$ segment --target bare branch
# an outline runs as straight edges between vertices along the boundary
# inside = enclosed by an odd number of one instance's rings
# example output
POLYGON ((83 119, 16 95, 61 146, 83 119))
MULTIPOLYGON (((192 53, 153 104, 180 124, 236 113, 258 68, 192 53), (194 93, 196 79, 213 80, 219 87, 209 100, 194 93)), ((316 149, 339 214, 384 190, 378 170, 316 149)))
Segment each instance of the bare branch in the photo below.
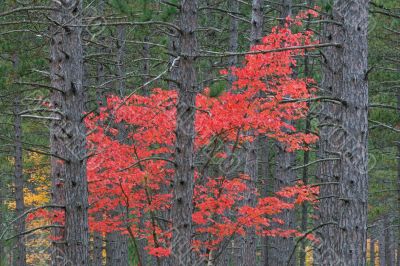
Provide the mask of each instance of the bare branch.
POLYGON ((205 53, 206 54, 200 55, 198 56, 200 57, 223 57, 236 56, 254 54, 262 54, 279 52, 286 51, 294 50, 309 49, 317 48, 332 47, 341 47, 341 44, 337 43, 323 43, 325 44, 320 44, 308 45, 298 46, 286 47, 269 50, 262 50, 243 52, 225 52, 205 51, 201 51, 205 53))

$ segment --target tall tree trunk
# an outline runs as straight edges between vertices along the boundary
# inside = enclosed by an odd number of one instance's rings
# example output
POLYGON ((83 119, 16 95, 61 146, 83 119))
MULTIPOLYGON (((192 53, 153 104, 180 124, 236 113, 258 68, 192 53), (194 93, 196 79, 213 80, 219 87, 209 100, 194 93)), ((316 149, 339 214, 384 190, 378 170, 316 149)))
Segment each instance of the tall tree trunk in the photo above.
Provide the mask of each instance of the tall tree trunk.
MULTIPOLYGON (((23 214, 25 210, 24 197, 24 182, 25 184, 23 173, 23 160, 22 137, 22 119, 19 113, 21 112, 20 101, 20 97, 21 96, 17 95, 14 101, 14 169, 14 180, 15 190, 16 212, 17 217, 23 214)), ((14 264, 18 266, 26 266, 26 253, 25 236, 21 235, 17 238, 16 249, 16 253, 14 259, 14 264)), ((15 229, 17 234, 24 232, 26 227, 25 219, 19 219, 16 223, 15 229)), ((19 60, 18 56, 15 53, 13 56, 13 67, 15 72, 17 71, 19 60)))
POLYGON ((74 0, 70 1, 53 2, 54 11, 51 13, 54 24, 51 29, 51 84, 55 89, 52 96, 52 108, 57 109, 58 113, 54 118, 51 128, 51 150, 56 156, 52 157, 51 165, 52 169, 53 201, 58 204, 65 204, 65 221, 63 237, 56 246, 57 250, 53 256, 53 264, 60 265, 68 264, 79 265, 88 265, 89 255, 88 210, 88 192, 86 170, 86 131, 83 119, 85 100, 85 93, 82 85, 83 79, 83 52, 81 40, 81 27, 76 25, 82 25, 82 1, 74 0))
MULTIPOLYGON (((265 197, 270 196, 272 188, 270 186, 271 182, 270 165, 270 143, 268 137, 262 137, 259 139, 260 147, 260 175, 259 175, 262 180, 263 188, 262 196, 265 197)), ((261 260, 261 265, 264 266, 268 265, 269 249, 269 237, 262 237, 261 240, 262 249, 261 260)))
MULTIPOLYGON (((15 145, 15 152, 14 156, 15 164, 14 168, 15 188, 16 212, 16 216, 19 216, 23 214, 25 210, 24 197, 24 185, 23 168, 22 145, 22 137, 21 116, 19 115, 20 109, 20 99, 18 95, 14 102, 14 123, 15 145)), ((22 266, 26 265, 26 255, 25 236, 21 235, 17 238, 16 253, 14 264, 18 266, 22 266)), ((17 234, 24 232, 26 227, 25 223, 25 219, 18 219, 15 229, 17 234)))
MULTIPOLYGON (((308 215, 309 217, 308 208, 308 202, 303 202, 301 208, 301 231, 306 232, 308 228, 308 215)), ((306 150, 308 151, 304 151, 303 163, 304 167, 302 173, 302 178, 303 184, 307 185, 309 182, 308 174, 309 175, 308 169, 308 165, 310 160, 310 151, 306 150)), ((304 239, 301 243, 299 255, 299 266, 306 266, 306 242, 304 239)), ((311 74, 310 63, 310 58, 307 51, 304 58, 304 76, 308 78, 311 74)), ((309 134, 311 129, 311 119, 308 115, 306 118, 305 133, 309 134)), ((309 15, 307 19, 306 28, 308 31, 310 26, 311 16, 309 15)), ((307 7, 311 7, 315 0, 307 0, 307 7)))
MULTIPOLYGON (((149 81, 150 77, 150 62, 149 58, 151 57, 150 52, 149 37, 145 35, 142 48, 143 65, 142 66, 142 76, 143 74, 142 81, 143 85, 147 83, 149 81)), ((148 86, 143 86, 142 90, 144 95, 148 95, 150 92, 148 86)))
MULTIPOLYGON (((400 140, 398 140, 396 144, 397 144, 397 209, 398 211, 397 216, 397 220, 400 221, 400 140)), ((400 226, 398 226, 397 237, 397 266, 400 266, 400 226)), ((400 117, 400 92, 398 92, 397 97, 397 105, 398 111, 397 111, 400 117)))
POLYGON ((385 257, 386 251, 386 233, 385 226, 383 218, 380 222, 379 220, 378 229, 379 238, 378 236, 379 251, 379 265, 382 266, 386 266, 386 255, 385 257))
MULTIPOLYGON (((103 262, 103 236, 102 232, 95 231, 93 234, 92 250, 91 259, 91 266, 102 266, 103 262)), ((105 98, 103 94, 101 86, 104 82, 105 72, 105 67, 103 63, 99 62, 96 67, 96 76, 95 80, 96 86, 96 99, 98 108, 102 107, 105 103, 105 98)), ((104 8, 105 2, 104 0, 100 0, 98 4, 97 8, 99 15, 104 16, 104 8)), ((104 45, 105 37, 100 35, 99 38, 99 43, 104 45)), ((105 51, 104 47, 98 48, 100 54, 105 51)), ((101 214, 97 214, 97 219, 101 220, 101 214)))
MULTIPOLYGON (((3 213, 4 199, 4 185, 2 176, 0 176, 0 224, 3 225, 4 220, 3 222, 4 217, 3 213)), ((4 261, 4 243, 2 239, 0 239, 0 264, 1 266, 4 261)))
MULTIPOLYGON (((233 244, 234 260, 236 265, 247 265, 247 263, 256 263, 256 257, 257 239, 254 228, 247 228, 245 236, 237 236, 233 244)), ((255 45, 261 42, 263 31, 263 6, 264 0, 253 0, 252 3, 251 24, 250 39, 251 45, 255 45)), ((254 188, 257 181, 257 149, 256 141, 246 144, 245 159, 245 167, 244 172, 251 178, 247 183, 248 189, 254 188)), ((254 206, 256 200, 254 195, 249 193, 245 198, 243 204, 249 204, 250 206, 254 206)))
MULTIPOLYGON (((239 12, 239 1, 237 0, 229 0, 228 3, 230 10, 233 14, 233 16, 231 13, 230 20, 229 41, 229 47, 228 51, 233 53, 237 52, 238 48, 238 38, 239 36, 238 31, 238 27, 239 25, 238 20, 236 17, 239 12)), ((234 55, 229 57, 228 62, 228 67, 231 68, 236 66, 238 62, 238 56, 234 55)), ((235 77, 233 76, 231 71, 229 69, 228 80, 228 88, 231 88, 234 81, 235 81, 235 77)))
MULTIPOLYGON (((308 205, 305 201, 301 207, 301 230, 302 232, 306 232, 308 227, 308 205)), ((303 169, 302 178, 303 184, 307 185, 308 183, 308 167, 305 165, 308 165, 310 156, 310 152, 305 150, 303 160, 303 165, 305 166, 303 169)), ((305 266, 306 264, 306 242, 304 239, 301 243, 301 245, 299 255, 299 266, 305 266)), ((306 124, 305 133, 309 133, 311 128, 311 124, 310 119, 308 116, 306 119, 306 124)))
POLYGON ((393 232, 389 215, 388 214, 384 216, 383 221, 384 247, 385 245, 384 251, 385 261, 385 265, 390 266, 394 266, 394 262, 393 257, 394 257, 393 240, 392 234, 393 232))
MULTIPOLYGON (((98 107, 103 107, 104 104, 105 106, 105 99, 102 86, 105 80, 105 65, 99 60, 96 67, 96 75, 95 79, 96 85, 96 99, 98 107)), ((98 37, 98 41, 101 45, 98 49, 98 53, 104 53, 108 50, 103 47, 105 40, 104 36, 100 34, 101 35, 98 37)), ((100 16, 104 16, 104 12, 105 0, 100 0, 97 7, 97 11, 100 16)))
POLYGON ((93 248, 91 264, 89 265, 96 266, 101 266, 103 263, 103 236, 101 232, 94 232, 93 235, 93 248))
MULTIPOLYGON (((274 182, 274 192, 276 192, 287 186, 293 185, 296 179, 296 172, 291 169, 295 166, 296 156, 295 152, 287 152, 283 144, 276 143, 277 148, 276 151, 276 164, 274 182)), ((289 263, 288 260, 292 252, 295 247, 293 238, 272 237, 274 238, 270 238, 269 264, 274 265, 295 265, 296 258, 292 257, 289 263)), ((295 210, 285 210, 280 214, 276 215, 276 218, 282 219, 285 223, 283 226, 275 224, 283 229, 294 229, 296 226, 295 210)), ((280 19, 280 23, 282 27, 285 23, 285 19, 292 14, 292 0, 281 0, 280 19)), ((288 123, 292 123, 289 120, 288 123)))
POLYGON ((171 29, 169 33, 170 33, 169 37, 168 48, 169 52, 171 55, 169 59, 169 64, 171 65, 171 69, 169 77, 168 88, 170 90, 178 90, 179 70, 179 65, 180 63, 179 56, 181 52, 179 32, 175 30, 171 29))
POLYGON ((375 266, 375 247, 376 243, 375 238, 374 240, 371 236, 370 243, 370 266, 375 266))
POLYGON ((108 233, 106 237, 106 266, 112 266, 116 265, 121 266, 125 266, 129 265, 128 258, 128 253, 127 241, 123 238, 127 238, 126 237, 121 235, 121 233, 117 232, 111 232, 113 233, 108 233))
POLYGON ((279 20, 280 18, 279 24, 282 26, 284 26, 286 22, 286 18, 289 16, 292 16, 292 0, 281 0, 280 4, 279 13, 279 20))
POLYGON ((368 85, 366 80, 368 47, 367 43, 368 21, 368 0, 342 1, 334 1, 332 18, 337 24, 332 23, 328 25, 325 33, 327 42, 341 43, 341 47, 332 47, 324 49, 324 61, 323 67, 324 77, 322 87, 333 97, 340 99, 342 104, 324 103, 323 116, 321 120, 320 141, 320 153, 321 159, 328 159, 319 164, 319 175, 322 185, 320 191, 320 214, 319 221, 322 228, 319 232, 321 243, 315 251, 320 264, 331 263, 345 264, 351 266, 361 266, 366 265, 367 198, 368 192, 367 160, 368 156, 367 142, 368 128, 368 85), (339 157, 335 160, 327 160, 333 157, 339 157))
MULTIPOLYGON (((296 178, 295 170, 292 170, 295 164, 295 154, 286 152, 284 145, 280 143, 276 143, 276 164, 274 180, 274 187, 273 191, 278 191, 285 187, 292 185, 296 178)), ((269 238, 268 265, 295 265, 296 260, 292 258, 289 264, 288 260, 294 248, 294 242, 292 238, 274 237, 269 238)), ((274 225, 279 227, 282 229, 291 229, 295 228, 295 212, 292 210, 284 210, 283 212, 273 217, 281 219, 286 223, 283 225, 274 225)))
POLYGON ((259 44, 261 43, 261 41, 263 34, 264 15, 263 10, 264 0, 252 0, 252 6, 251 25, 251 29, 250 40, 252 45, 259 44))
MULTIPOLYGON (((117 231, 106 234, 106 266, 118 265, 123 266, 128 266, 128 236, 117 231)), ((117 28, 116 57, 117 64, 116 68, 116 72, 117 82, 115 86, 116 91, 120 94, 120 97, 124 97, 126 94, 125 69, 124 59, 125 57, 126 29, 124 25, 118 25, 117 28)), ((117 126, 119 132, 117 137, 120 143, 126 142, 127 132, 122 124, 115 125, 117 126)), ((114 212, 115 215, 120 215, 124 217, 130 214, 121 215, 125 208, 119 206, 114 212)))
POLYGON ((180 12, 180 47, 181 49, 179 67, 179 87, 177 109, 176 143, 175 146, 175 174, 173 188, 172 219, 173 230, 172 245, 172 249, 173 265, 179 266, 184 265, 191 265, 192 218, 193 206, 192 202, 194 185, 194 143, 195 129, 194 125, 195 119, 195 100, 198 88, 197 89, 196 72, 194 66, 197 53, 197 42, 196 33, 197 27, 198 5, 197 0, 182 0, 180 12))
POLYGON ((391 255, 390 238, 390 223, 386 214, 383 219, 383 223, 384 245, 384 249, 385 265, 390 266, 391 266, 390 259, 391 255))
MULTIPOLYGON (((254 140, 254 142, 247 144, 247 149, 246 153, 244 173, 249 176, 250 180, 247 183, 248 189, 252 191, 256 189, 256 185, 258 176, 258 171, 257 160, 258 156, 257 151, 258 141, 254 140)), ((243 253, 241 257, 242 259, 240 265, 244 266, 249 265, 256 265, 256 257, 257 241, 257 237, 255 232, 255 228, 247 228, 243 241, 243 246, 240 247, 243 253)), ((254 207, 256 203, 256 196, 254 193, 250 193, 246 195, 244 204, 254 207)))
POLYGON ((126 33, 126 29, 125 25, 118 25, 117 28, 117 41, 116 46, 117 50, 116 57, 117 65, 116 63, 117 69, 117 80, 118 78, 117 87, 118 91, 121 97, 125 96, 125 82, 125 68, 124 59, 126 55, 125 54, 126 33))

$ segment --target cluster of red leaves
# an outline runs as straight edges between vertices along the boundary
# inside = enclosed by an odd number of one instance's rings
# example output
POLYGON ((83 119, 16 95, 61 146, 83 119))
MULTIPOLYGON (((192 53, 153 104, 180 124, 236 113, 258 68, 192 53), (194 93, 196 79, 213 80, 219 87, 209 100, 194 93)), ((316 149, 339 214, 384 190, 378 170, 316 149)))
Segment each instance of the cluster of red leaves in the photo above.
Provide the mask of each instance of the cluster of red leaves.
MULTIPOLYGON (((177 92, 155 89, 150 96, 132 95, 124 99, 114 96, 108 97, 107 104, 97 115, 91 114, 86 117, 86 125, 91 133, 88 137, 88 147, 93 154, 87 161, 89 188, 90 214, 89 221, 91 230, 104 233, 118 231, 139 239, 147 239, 149 254, 159 257, 169 255, 169 242, 172 236, 171 225, 168 220, 172 194, 171 187, 174 171, 173 165, 175 136, 177 92)), ((311 31, 293 33, 289 28, 289 24, 301 24, 300 19, 313 14, 310 10, 293 20, 289 19, 287 27, 277 27, 267 36, 262 39, 262 43, 251 48, 251 53, 246 56, 242 67, 229 70, 236 78, 232 89, 217 97, 210 97, 207 88, 196 97, 195 144, 197 157, 207 154, 206 159, 220 161, 226 159, 246 143, 254 140, 257 135, 265 135, 285 144, 288 151, 304 149, 317 139, 315 135, 298 132, 291 122, 304 118, 308 111, 305 99, 312 97, 312 79, 294 77, 293 69, 296 65, 295 57, 303 55, 304 51, 300 49, 261 53, 279 48, 313 44, 311 31)), ((243 204, 243 196, 249 193, 246 176, 242 175, 233 178, 223 175, 207 176, 198 169, 193 201, 194 205, 193 220, 197 234, 192 245, 199 251, 217 249, 222 242, 235 234, 245 234, 247 227, 255 228, 258 234, 274 236, 294 236, 300 234, 297 230, 269 230, 270 222, 283 222, 269 217, 304 201, 312 201, 317 191, 301 184, 279 191, 275 197, 258 198, 254 207, 243 204)))
MULTIPOLYGON (((300 232, 294 229, 288 230, 273 229, 269 228, 272 221, 283 225, 284 222, 278 219, 270 217, 285 210, 294 208, 296 204, 300 204, 305 201, 312 201, 318 193, 318 189, 298 183, 296 186, 286 188, 276 193, 276 196, 258 198, 258 203, 254 206, 243 205, 243 200, 249 191, 245 181, 247 178, 243 175, 238 178, 229 179, 225 177, 217 177, 207 178, 207 182, 203 185, 196 185, 194 200, 196 210, 193 214, 193 221, 197 225, 196 229, 197 233, 207 234, 208 238, 194 241, 194 247, 198 250, 204 248, 211 250, 217 249, 222 242, 236 234, 245 235, 247 228, 254 228, 258 235, 269 236, 279 236, 283 237, 294 236, 301 236, 300 232)), ((257 191, 252 191, 252 193, 257 193, 257 191)))

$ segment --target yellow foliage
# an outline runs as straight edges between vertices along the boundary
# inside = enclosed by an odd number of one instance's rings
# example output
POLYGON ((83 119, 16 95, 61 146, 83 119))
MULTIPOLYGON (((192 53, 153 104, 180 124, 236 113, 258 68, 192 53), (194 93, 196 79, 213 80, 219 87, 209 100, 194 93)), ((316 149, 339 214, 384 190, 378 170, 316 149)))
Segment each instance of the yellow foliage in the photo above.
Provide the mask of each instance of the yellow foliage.
MULTIPOLYGON (((35 184, 35 188, 33 192, 27 188, 24 189, 24 202, 27 207, 38 207, 49 203, 51 199, 50 194, 51 186, 50 176, 50 168, 43 155, 35 153, 28 153, 27 164, 32 166, 24 170, 25 174, 29 176, 28 183, 35 184)), ((29 238, 27 242, 27 262, 31 265, 46 265, 50 258, 49 250, 51 246, 49 239, 49 232, 42 231, 29 238)), ((46 221, 43 219, 37 219, 29 222, 27 225, 27 229, 39 227, 45 225, 46 221)))
MULTIPOLYGON (((51 199, 50 194, 51 187, 50 174, 50 168, 45 156, 35 153, 28 153, 24 159, 24 175, 29 177, 27 179, 27 184, 32 184, 29 186, 34 188, 29 190, 28 185, 24 189, 24 202, 27 209, 44 205, 49 203, 51 199)), ((27 256, 27 261, 28 265, 46 265, 50 258, 50 252, 51 243, 49 240, 49 232, 43 231, 38 231, 34 234, 30 235, 26 238, 27 256)), ((48 223, 44 219, 36 219, 26 223, 26 228, 27 230, 43 226, 48 223)), ((7 202, 7 205, 10 210, 15 210, 16 204, 14 200, 7 202)), ((9 158, 9 162, 13 165, 13 158, 9 158)))

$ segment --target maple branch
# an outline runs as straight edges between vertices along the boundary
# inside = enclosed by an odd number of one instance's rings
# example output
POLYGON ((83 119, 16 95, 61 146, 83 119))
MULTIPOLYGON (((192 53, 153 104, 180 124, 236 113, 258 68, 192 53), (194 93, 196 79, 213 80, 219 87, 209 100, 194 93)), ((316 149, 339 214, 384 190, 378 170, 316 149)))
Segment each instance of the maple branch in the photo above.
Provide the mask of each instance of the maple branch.
MULTIPOLYGON (((140 22, 128 21, 122 21, 120 22, 113 22, 99 23, 95 25, 98 26, 116 26, 120 25, 137 26, 156 25, 164 26, 175 29, 175 31, 176 29, 179 33, 181 30, 177 25, 170 23, 162 21, 144 21, 140 22)), ((89 27, 92 25, 88 24, 69 24, 71 25, 65 24, 66 25, 70 27, 89 27)))
POLYGON ((371 129, 375 127, 383 127, 391 130, 397 133, 400 133, 400 130, 391 126, 378 121, 373 120, 369 119, 368 120, 368 121, 376 124, 375 126, 369 128, 371 128, 371 129))
POLYGON ((5 227, 5 229, 1 235, 0 234, 0 238, 1 240, 4 236, 6 232, 7 232, 11 225, 17 221, 30 213, 34 212, 40 209, 49 208, 58 208, 63 209, 66 207, 62 205, 58 205, 50 204, 49 205, 45 205, 33 208, 30 209, 26 211, 12 220, 13 221, 8 222, 8 223, 5 227))
POLYGON ((15 13, 25 11, 43 10, 48 11, 57 11, 58 13, 58 9, 53 8, 46 6, 31 6, 29 7, 23 7, 14 9, 0 13, 0 17, 6 16, 15 13))
MULTIPOLYGON (((123 188, 121 181, 121 179, 119 179, 119 184, 123 194, 125 197, 125 202, 126 206, 125 207, 125 219, 127 220, 126 222, 128 222, 129 218, 129 211, 130 207, 129 200, 128 196, 123 188)), ((131 237, 132 240, 134 245, 136 254, 138 256, 138 260, 140 266, 141 264, 142 266, 141 259, 137 244, 136 239, 131 229, 129 224, 127 223, 126 226, 128 232, 131 237)))
POLYGON ((291 170, 296 170, 304 168, 317 163, 325 161, 337 160, 341 160, 341 158, 322 158, 324 159, 319 159, 311 162, 307 164, 295 167, 292 167, 291 170))
POLYGON ((31 148, 26 148, 24 147, 23 149, 28 151, 40 154, 54 157, 66 162, 68 162, 68 159, 67 159, 55 154, 43 151, 30 149, 31 148))
POLYGON ((40 108, 35 108, 37 109, 28 109, 23 111, 17 114, 23 116, 21 115, 37 112, 47 112, 56 113, 63 116, 65 115, 57 109, 40 108))
POLYGON ((321 183, 315 183, 309 187, 315 187, 325 185, 332 185, 336 184, 336 185, 340 183, 338 182, 325 182, 321 183))
POLYGON ((21 117, 31 118, 38 119, 53 120, 61 120, 60 118, 54 117, 36 116, 38 115, 21 115, 21 117))
POLYGON ((322 96, 320 97, 311 98, 297 99, 287 99, 280 102, 282 104, 289 103, 306 102, 323 101, 336 103, 345 105, 346 103, 347 102, 338 98, 337 98, 322 96))
POLYGON ((174 165, 176 165, 176 162, 172 160, 166 158, 158 157, 147 157, 149 158, 144 158, 139 160, 131 165, 125 168, 118 170, 120 172, 127 170, 138 165, 140 165, 141 162, 153 160, 157 160, 166 161, 173 164, 174 165))
POLYGON ((338 225, 338 223, 336 222, 326 222, 328 223, 321 224, 316 227, 313 228, 309 230, 302 236, 297 240, 290 256, 287 262, 287 266, 291 265, 290 264, 290 262, 294 254, 299 243, 303 240, 309 235, 315 231, 327 225, 338 225))
POLYGON ((156 81, 162 77, 164 75, 170 72, 175 67, 176 67, 177 62, 180 60, 180 56, 179 56, 175 58, 174 59, 169 67, 167 68, 154 78, 148 81, 141 86, 137 88, 133 91, 127 96, 124 99, 119 105, 116 109, 117 110, 129 99, 138 91, 156 81))
POLYGON ((7 241, 11 240, 20 236, 29 234, 39 230, 44 230, 52 228, 64 228, 64 226, 58 225, 46 225, 48 226, 43 226, 34 228, 20 233, 13 236, 9 238, 5 239, 5 241, 7 241))
POLYGON ((50 208, 54 208, 57 209, 57 208, 61 209, 65 209, 65 207, 64 205, 60 205, 50 204, 48 205, 44 205, 27 210, 23 213, 15 218, 11 221, 8 223, 11 224, 15 222, 25 216, 40 209, 50 208))
POLYGON ((315 48, 334 47, 340 48, 342 45, 338 43, 324 43, 322 44, 307 45, 299 46, 286 47, 268 50, 262 50, 243 52, 225 52, 205 51, 201 51, 209 54, 199 55, 199 57, 225 57, 236 56, 254 54, 262 54, 279 52, 286 51, 294 50, 309 49, 315 48))

